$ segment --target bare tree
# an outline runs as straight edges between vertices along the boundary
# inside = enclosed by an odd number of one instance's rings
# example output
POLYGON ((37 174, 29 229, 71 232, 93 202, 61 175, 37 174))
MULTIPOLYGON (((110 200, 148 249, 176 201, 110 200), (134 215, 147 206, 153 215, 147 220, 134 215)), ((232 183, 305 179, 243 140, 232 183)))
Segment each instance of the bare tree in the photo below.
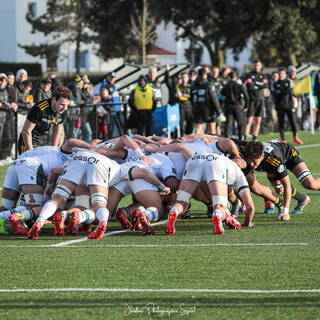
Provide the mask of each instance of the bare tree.
POLYGON ((146 50, 147 46, 153 42, 156 38, 156 34, 155 30, 157 25, 155 18, 151 16, 148 5, 147 0, 142 0, 142 13, 134 2, 134 13, 130 17, 131 24, 135 32, 135 34, 141 47, 141 61, 142 65, 146 65, 146 50))

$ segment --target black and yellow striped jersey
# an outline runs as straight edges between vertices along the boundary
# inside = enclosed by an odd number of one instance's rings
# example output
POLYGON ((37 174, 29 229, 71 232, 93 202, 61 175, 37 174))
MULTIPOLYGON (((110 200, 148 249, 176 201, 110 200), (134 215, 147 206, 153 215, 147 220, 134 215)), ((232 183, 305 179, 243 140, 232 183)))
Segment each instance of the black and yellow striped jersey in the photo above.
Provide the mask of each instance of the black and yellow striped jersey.
MULTIPOLYGON (((51 107, 52 98, 46 99, 41 101, 33 106, 30 110, 26 118, 31 122, 35 124, 35 128, 32 131, 32 140, 33 146, 39 146, 47 144, 47 133, 55 126, 62 123, 65 117, 65 113, 61 114, 54 112, 51 107)), ((21 134, 19 140, 23 142, 21 134)))
MULTIPOLYGON (((284 177, 288 174, 287 169, 291 171, 299 163, 303 162, 298 151, 294 147, 288 143, 276 142, 264 142, 264 157, 259 166, 254 170, 270 173, 274 179, 280 179, 284 177)), ((246 141, 242 141, 235 139, 233 139, 238 148, 241 157, 244 158, 244 154, 246 146, 249 143, 246 141)), ((249 173, 252 170, 248 166, 244 171, 245 174, 249 173)))

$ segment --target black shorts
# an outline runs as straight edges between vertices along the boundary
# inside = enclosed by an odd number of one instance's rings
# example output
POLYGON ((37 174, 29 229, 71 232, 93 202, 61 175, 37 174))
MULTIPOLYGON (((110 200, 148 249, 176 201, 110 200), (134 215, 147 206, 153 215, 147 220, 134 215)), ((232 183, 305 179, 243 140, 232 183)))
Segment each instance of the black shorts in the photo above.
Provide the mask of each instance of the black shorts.
POLYGON ((201 123, 209 123, 213 121, 212 119, 211 112, 210 108, 206 105, 199 105, 194 108, 193 111, 194 122, 198 124, 201 123))
POLYGON ((251 100, 249 106, 247 113, 247 116, 250 117, 262 117, 264 108, 265 102, 264 100, 251 100))
POLYGON ((290 154, 285 164, 287 169, 291 171, 300 163, 304 162, 300 156, 299 152, 292 146, 291 145, 287 145, 290 147, 290 154))

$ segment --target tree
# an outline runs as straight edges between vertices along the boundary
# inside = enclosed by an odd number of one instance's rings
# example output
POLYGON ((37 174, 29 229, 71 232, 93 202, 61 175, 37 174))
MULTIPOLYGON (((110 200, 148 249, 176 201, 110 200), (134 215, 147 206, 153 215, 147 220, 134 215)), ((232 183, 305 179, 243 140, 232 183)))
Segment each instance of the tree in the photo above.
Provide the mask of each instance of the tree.
POLYGON ((88 6, 86 17, 91 29, 95 31, 97 35, 97 43, 99 44, 98 53, 105 59, 122 57, 127 58, 132 53, 138 51, 137 48, 141 48, 142 63, 144 64, 144 58, 148 47, 155 38, 155 30, 156 24, 153 15, 152 5, 147 4, 147 0, 121 0, 117 1, 111 0, 87 0, 88 6))
POLYGON ((173 1, 167 0, 161 1, 154 1, 153 5, 156 9, 155 11, 159 19, 163 19, 167 22, 172 21, 176 26, 178 39, 188 39, 192 42, 201 43, 208 51, 211 59, 211 63, 221 67, 224 63, 224 57, 226 49, 232 49, 236 55, 246 46, 248 40, 257 27, 268 5, 267 1, 262 1, 248 0, 244 1, 236 0, 229 1, 219 0, 188 0, 190 1, 181 0, 173 1))
POLYGON ((156 21, 149 13, 147 0, 142 0, 143 3, 142 8, 142 15, 140 11, 134 2, 134 16, 133 13, 130 17, 131 24, 135 32, 137 40, 140 44, 141 48, 141 61, 142 65, 146 65, 146 51, 147 45, 151 44, 156 38, 156 31, 155 33, 156 25, 156 21))
POLYGON ((275 66, 281 66, 296 65, 302 61, 309 61, 314 59, 318 56, 320 35, 318 14, 320 6, 316 0, 305 1, 299 0, 290 1, 288 0, 273 0, 266 15, 263 20, 263 23, 256 33, 254 44, 254 54, 260 58, 266 65, 275 66))
POLYGON ((52 64, 55 65, 59 55, 59 51, 62 45, 67 42, 76 44, 75 55, 76 67, 77 73, 80 73, 81 59, 81 44, 86 43, 90 43, 94 38, 93 32, 89 29, 85 19, 85 15, 87 10, 86 1, 76 0, 70 0, 66 1, 60 0, 47 0, 47 11, 38 17, 34 17, 31 6, 29 8, 26 18, 32 27, 32 33, 40 32, 44 34, 47 38, 50 37, 50 40, 45 43, 37 45, 18 45, 21 47, 29 54, 43 58, 46 57, 48 65, 52 64))

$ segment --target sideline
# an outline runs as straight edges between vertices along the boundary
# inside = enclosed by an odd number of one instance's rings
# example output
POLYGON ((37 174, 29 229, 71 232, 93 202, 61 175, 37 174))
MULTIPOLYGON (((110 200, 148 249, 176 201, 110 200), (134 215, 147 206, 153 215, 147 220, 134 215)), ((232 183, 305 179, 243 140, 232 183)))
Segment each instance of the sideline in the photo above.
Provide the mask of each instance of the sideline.
MULTIPOLYGON (((75 246, 71 245, 75 242, 70 243, 68 244, 65 242, 53 245, 0 245, 0 248, 62 248, 88 248, 92 249, 99 248, 165 248, 188 247, 186 248, 195 247, 255 247, 278 246, 308 246, 308 243, 215 243, 187 244, 140 244, 142 245, 134 244, 120 244, 118 245, 114 244, 98 245, 94 245, 97 242, 92 242, 93 245, 84 245, 75 246)), ((107 235, 112 235, 111 233, 107 235)), ((78 239, 83 241, 83 239, 78 239)))
POLYGON ((263 290, 255 289, 251 290, 241 289, 146 289, 116 288, 46 288, 42 289, 0 289, 0 293, 28 292, 92 292, 138 292, 174 292, 197 293, 242 293, 259 294, 282 293, 320 293, 320 289, 298 289, 270 290, 263 290))

